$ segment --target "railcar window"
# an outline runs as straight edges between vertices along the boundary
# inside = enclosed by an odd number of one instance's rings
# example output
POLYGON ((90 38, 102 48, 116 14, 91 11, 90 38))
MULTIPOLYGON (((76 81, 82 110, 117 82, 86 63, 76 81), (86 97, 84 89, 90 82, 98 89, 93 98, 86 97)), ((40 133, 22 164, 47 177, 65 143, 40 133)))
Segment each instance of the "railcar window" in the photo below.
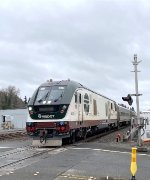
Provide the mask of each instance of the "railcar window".
POLYGON ((51 90, 50 95, 48 97, 48 101, 54 101, 55 102, 61 99, 63 95, 65 87, 60 86, 62 87, 58 86, 53 86, 51 90))
POLYGON ((84 111, 88 113, 89 111, 89 97, 87 93, 85 93, 84 98, 84 111))
POLYGON ((77 103, 77 93, 75 93, 75 103, 77 103))
POLYGON ((114 105, 115 111, 117 111, 117 109, 116 104, 114 105))
POLYGON ((79 102, 81 105, 81 94, 79 94, 79 102))
POLYGON ((89 104, 89 97, 87 93, 84 95, 84 103, 89 104))
POLYGON ((43 101, 47 98, 48 93, 50 90, 50 88, 48 87, 43 87, 39 88, 39 89, 35 102, 38 102, 39 103, 43 101))
POLYGON ((38 92, 35 102, 35 104, 39 104, 40 103, 45 104, 50 102, 53 101, 55 102, 61 100, 62 97, 64 92, 65 88, 64 86, 55 86, 51 87, 41 87, 38 92))
POLYGON ((129 116, 130 114, 129 113, 121 112, 120 111, 120 115, 125 116, 129 116))
POLYGON ((36 89, 36 90, 32 96, 33 97, 29 98, 28 106, 29 105, 33 105, 33 104, 35 100, 35 99, 38 89, 36 89))
POLYGON ((113 104, 111 102, 111 111, 113 108, 113 104))

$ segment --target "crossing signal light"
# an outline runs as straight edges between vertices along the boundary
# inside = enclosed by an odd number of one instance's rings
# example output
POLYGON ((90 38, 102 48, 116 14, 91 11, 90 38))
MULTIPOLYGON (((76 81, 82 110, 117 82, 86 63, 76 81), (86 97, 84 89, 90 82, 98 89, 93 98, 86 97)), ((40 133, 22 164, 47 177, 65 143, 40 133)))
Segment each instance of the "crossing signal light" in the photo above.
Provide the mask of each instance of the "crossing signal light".
POLYGON ((122 97, 123 101, 127 101, 130 106, 132 105, 133 101, 133 100, 130 94, 129 93, 127 97, 122 97))
POLYGON ((24 102, 26 105, 27 103, 27 97, 25 95, 24 102))

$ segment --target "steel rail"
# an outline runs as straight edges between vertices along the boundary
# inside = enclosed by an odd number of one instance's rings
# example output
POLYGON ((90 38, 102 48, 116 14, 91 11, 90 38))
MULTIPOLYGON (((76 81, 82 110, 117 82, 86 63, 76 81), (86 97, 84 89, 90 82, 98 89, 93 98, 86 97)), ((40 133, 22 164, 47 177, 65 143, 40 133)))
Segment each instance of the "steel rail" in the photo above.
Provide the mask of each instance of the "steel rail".
MULTIPOLYGON (((41 152, 34 152, 33 154, 29 155, 25 156, 27 157, 21 158, 12 162, 6 163, 5 163, 2 165, 0 165, 0 170, 5 167, 10 166, 14 164, 14 165, 19 163, 25 160, 38 156, 45 154, 51 151, 53 151, 57 148, 53 148, 55 149, 45 150, 41 152)), ((0 159, 5 158, 7 156, 15 154, 21 155, 21 152, 25 151, 29 150, 28 151, 32 149, 33 148, 28 148, 30 149, 26 149, 18 151, 14 153, 7 153, 1 156, 0 159)))

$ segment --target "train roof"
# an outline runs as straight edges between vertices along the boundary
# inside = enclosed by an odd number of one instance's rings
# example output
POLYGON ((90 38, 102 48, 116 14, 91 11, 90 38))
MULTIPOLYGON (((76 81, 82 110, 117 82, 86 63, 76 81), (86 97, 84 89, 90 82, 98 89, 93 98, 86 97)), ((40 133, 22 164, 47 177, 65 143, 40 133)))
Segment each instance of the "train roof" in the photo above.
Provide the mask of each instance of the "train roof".
MULTIPOLYGON (((50 86, 48 87, 55 86, 66 86, 66 88, 64 92, 63 97, 61 101, 61 104, 66 104, 70 103, 71 100, 73 95, 76 90, 76 89, 83 88, 98 95, 107 99, 115 103, 116 103, 115 101, 105 96, 90 89, 75 81, 73 81, 69 79, 68 80, 54 81, 51 80, 41 84, 35 91, 34 93, 30 99, 29 103, 28 104, 28 105, 32 105, 34 104, 34 100, 38 91, 39 88, 41 87, 50 86)), ((56 104, 58 103, 60 102, 56 102, 56 104)))
POLYGON ((141 114, 148 113, 146 114, 150 114, 150 111, 146 110, 148 111, 142 111, 141 114))
POLYGON ((122 108, 128 109, 130 108, 124 105, 124 107, 122 104, 118 104, 118 106, 122 108))
POLYGON ((50 81, 52 80, 48 81, 40 85, 41 86, 63 86, 70 85, 72 87, 76 88, 83 87, 81 84, 74 81, 68 80, 54 81, 50 81))
POLYGON ((71 88, 71 90, 68 95, 74 93, 74 91, 78 88, 83 88, 88 90, 107 99, 112 101, 116 103, 115 101, 105 96, 90 89, 85 86, 84 86, 81 84, 75 81, 73 81, 69 79, 67 80, 55 81, 49 80, 46 82, 40 85, 41 86, 68 86, 70 91, 71 88))
POLYGON ((122 109, 130 111, 134 113, 136 113, 136 112, 128 107, 125 107, 119 104, 117 104, 120 109, 122 109))

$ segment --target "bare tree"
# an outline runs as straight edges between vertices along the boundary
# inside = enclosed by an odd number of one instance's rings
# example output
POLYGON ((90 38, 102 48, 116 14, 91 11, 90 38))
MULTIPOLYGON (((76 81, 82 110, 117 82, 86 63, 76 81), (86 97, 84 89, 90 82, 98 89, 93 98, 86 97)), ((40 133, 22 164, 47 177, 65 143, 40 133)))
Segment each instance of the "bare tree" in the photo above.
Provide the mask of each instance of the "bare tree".
POLYGON ((0 109, 10 109, 19 108, 23 108, 25 107, 25 103, 23 102, 21 98, 19 98, 20 91, 18 88, 17 90, 15 86, 8 86, 8 88, 4 89, 3 88, 0 92, 0 109))

